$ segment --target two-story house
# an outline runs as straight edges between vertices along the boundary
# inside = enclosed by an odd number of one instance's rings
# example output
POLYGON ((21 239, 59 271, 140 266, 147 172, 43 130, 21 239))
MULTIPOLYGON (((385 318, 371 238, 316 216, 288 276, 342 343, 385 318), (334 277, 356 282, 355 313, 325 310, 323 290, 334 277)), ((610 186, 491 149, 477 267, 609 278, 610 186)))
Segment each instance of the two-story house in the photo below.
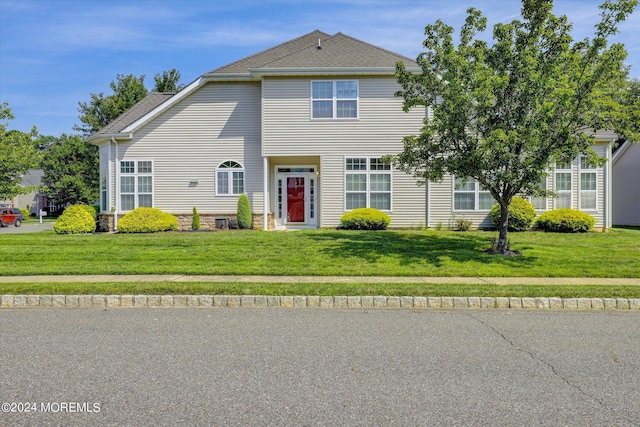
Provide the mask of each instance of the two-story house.
MULTIPOLYGON (((425 108, 402 111, 402 99, 394 96, 399 87, 395 78, 395 65, 399 61, 419 73, 416 61, 340 33, 332 35, 315 31, 207 73, 176 94, 153 93, 89 139, 100 147, 101 214, 110 229, 117 228, 117 218, 138 207, 149 206, 177 215, 186 229, 194 206, 209 225, 223 227, 235 215, 238 195, 248 194, 256 228, 271 229, 336 227, 345 212, 360 207, 374 207, 391 215, 393 227, 446 224, 453 217, 466 216, 478 227, 489 226, 488 212, 493 203, 475 182, 460 185, 454 177, 420 187, 414 178, 381 161, 381 156, 401 152, 405 135, 418 133, 428 112, 425 108)), ((559 165, 544 184, 560 193, 559 199, 533 200, 540 210, 563 206, 583 209, 597 217, 598 226, 609 226, 609 166, 592 170, 578 158, 573 164, 559 165)), ((596 148, 609 157, 611 139, 607 134, 596 148)))

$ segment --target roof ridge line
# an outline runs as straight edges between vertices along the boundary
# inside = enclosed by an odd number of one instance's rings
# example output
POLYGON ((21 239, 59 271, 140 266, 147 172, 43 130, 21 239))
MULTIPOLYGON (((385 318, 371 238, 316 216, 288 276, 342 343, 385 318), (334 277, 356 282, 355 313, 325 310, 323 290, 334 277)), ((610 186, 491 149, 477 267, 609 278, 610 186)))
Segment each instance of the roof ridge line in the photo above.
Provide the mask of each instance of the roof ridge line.
MULTIPOLYGON (((239 63, 253 57, 255 57, 269 51, 292 43, 310 35, 317 32, 330 37, 334 37, 318 29, 316 29, 308 33, 281 43, 275 46, 270 47, 258 52, 221 66, 203 74, 212 74, 223 68, 231 67, 235 64, 239 63)), ((286 55, 282 57, 289 56, 286 55)))

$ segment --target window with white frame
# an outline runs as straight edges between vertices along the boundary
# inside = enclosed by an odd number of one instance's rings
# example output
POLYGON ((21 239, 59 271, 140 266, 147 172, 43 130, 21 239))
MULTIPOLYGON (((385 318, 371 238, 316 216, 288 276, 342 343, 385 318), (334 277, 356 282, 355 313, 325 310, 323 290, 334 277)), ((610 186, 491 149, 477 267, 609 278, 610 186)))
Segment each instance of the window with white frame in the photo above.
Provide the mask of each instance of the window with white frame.
POLYGON ((392 185, 391 172, 391 164, 382 162, 380 158, 372 157, 354 157, 345 159, 345 209, 350 210, 368 207, 386 211, 391 211, 391 195, 392 185))
POLYGON ((100 174, 100 206, 101 212, 107 212, 108 208, 108 185, 107 170, 103 169, 100 174))
POLYGON ((580 202, 580 210, 597 210, 597 167, 588 163, 586 157, 580 157, 580 173, 579 177, 580 181, 580 190, 579 194, 580 202))
MULTIPOLYGON (((534 207, 536 211, 547 210, 547 201, 546 197, 538 196, 533 196, 529 198, 531 203, 534 207)), ((547 186, 547 179, 544 175, 540 180, 537 187, 541 190, 546 190, 547 186)))
POLYGON ((322 81, 311 81, 311 104, 312 102, 311 117, 314 119, 354 119, 358 117, 358 80, 324 80, 322 81))
POLYGON ((483 185, 473 179, 454 178, 454 210, 468 211, 485 210, 490 210, 495 203, 495 200, 489 191, 483 185))
POLYGON ((152 161, 120 161, 120 210, 125 211, 129 211, 141 207, 153 207, 153 168, 152 161))
POLYGON ((555 177, 554 181, 555 185, 554 189, 558 196, 555 200, 555 208, 572 208, 572 164, 569 162, 556 162, 555 171, 555 177))
POLYGON ((244 167, 239 163, 230 159, 220 164, 217 168, 216 179, 217 177, 216 192, 217 195, 241 195, 244 191, 244 167))

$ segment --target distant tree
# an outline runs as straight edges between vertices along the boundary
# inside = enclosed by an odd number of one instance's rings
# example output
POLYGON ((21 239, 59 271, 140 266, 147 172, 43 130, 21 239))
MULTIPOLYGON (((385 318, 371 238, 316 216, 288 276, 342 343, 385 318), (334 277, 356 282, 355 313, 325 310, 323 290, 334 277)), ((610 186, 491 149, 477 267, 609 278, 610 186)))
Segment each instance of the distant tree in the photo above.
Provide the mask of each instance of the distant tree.
POLYGON ((137 77, 133 75, 121 75, 119 74, 116 81, 111 82, 110 87, 113 92, 111 95, 98 94, 90 93, 90 102, 79 102, 79 120, 83 123, 80 125, 75 124, 73 130, 81 132, 86 136, 98 131, 103 127, 118 117, 133 106, 147 95, 148 91, 144 85, 144 75, 137 77))
POLYGON ((403 109, 432 107, 433 119, 426 120, 420 134, 404 137, 404 150, 392 159, 399 168, 416 176, 421 182, 441 180, 446 173, 463 180, 476 180, 499 203, 501 211, 497 252, 504 252, 507 246, 509 206, 516 195, 547 195, 538 185, 554 162, 571 160, 581 153, 587 154, 589 163, 601 165, 604 161, 591 150, 594 129, 632 129, 626 108, 619 98, 624 91, 627 72, 623 64, 627 52, 621 44, 608 45, 607 39, 618 31, 617 25, 629 16, 637 4, 636 0, 605 1, 601 8, 602 21, 596 25, 595 37, 573 43, 566 16, 557 17, 552 14, 553 0, 522 0, 522 20, 493 26, 493 46, 475 36, 486 29, 486 20, 478 10, 470 8, 457 45, 453 41, 453 28, 440 21, 426 27, 425 51, 416 60, 422 72, 416 75, 399 63, 396 75, 402 89, 397 93, 404 98, 403 109))
POLYGON ((66 205, 82 204, 94 204, 99 198, 99 169, 98 148, 84 141, 80 136, 63 134, 53 142, 46 147, 40 167, 44 170, 43 183, 46 187, 46 192, 58 203, 66 205))
POLYGON ((157 92, 178 92, 185 86, 179 83, 181 76, 180 72, 175 69, 165 71, 161 74, 159 73, 154 76, 155 86, 152 91, 157 92))
POLYGON ((36 148, 36 140, 39 135, 35 126, 27 133, 15 130, 7 130, 9 120, 15 119, 7 103, 0 104, 0 200, 10 199, 20 194, 25 194, 33 189, 29 187, 23 187, 21 184, 23 176, 31 169, 37 165, 39 153, 36 148))

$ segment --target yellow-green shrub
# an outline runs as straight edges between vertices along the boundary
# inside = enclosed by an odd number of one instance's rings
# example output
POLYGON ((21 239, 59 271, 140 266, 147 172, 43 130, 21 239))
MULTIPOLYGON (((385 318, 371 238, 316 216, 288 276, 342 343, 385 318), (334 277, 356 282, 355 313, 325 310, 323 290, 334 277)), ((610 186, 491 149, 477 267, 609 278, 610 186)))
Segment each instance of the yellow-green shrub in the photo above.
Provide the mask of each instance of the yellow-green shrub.
POLYGON ((164 231, 177 230, 177 218, 172 215, 155 208, 144 207, 140 207, 126 214, 118 223, 118 231, 124 233, 150 233, 164 231))
MULTIPOLYGON (((509 209, 508 230, 511 231, 527 231, 531 226, 535 217, 536 213, 534 206, 528 201, 524 199, 516 197, 512 199, 509 209)), ((493 225, 497 227, 499 224, 501 213, 500 205, 497 203, 491 208, 490 215, 493 225)))
POLYGON ((89 212, 86 210, 86 206, 80 205, 75 205, 67 208, 54 224, 53 229, 56 234, 73 234, 90 233, 96 230, 96 222, 89 212))
POLYGON ((568 233, 585 232, 593 228, 595 224, 595 218, 581 211, 567 208, 563 208, 547 212, 543 214, 538 218, 537 223, 538 228, 545 231, 554 232, 568 233))
POLYGON ((391 223, 391 218, 386 214, 376 209, 370 208, 359 208, 346 213, 341 218, 341 227, 345 229, 358 230, 384 230, 391 223))
POLYGON ((79 206, 86 210, 92 217, 95 222, 97 219, 97 211, 93 206, 85 205, 77 205, 79 206))

